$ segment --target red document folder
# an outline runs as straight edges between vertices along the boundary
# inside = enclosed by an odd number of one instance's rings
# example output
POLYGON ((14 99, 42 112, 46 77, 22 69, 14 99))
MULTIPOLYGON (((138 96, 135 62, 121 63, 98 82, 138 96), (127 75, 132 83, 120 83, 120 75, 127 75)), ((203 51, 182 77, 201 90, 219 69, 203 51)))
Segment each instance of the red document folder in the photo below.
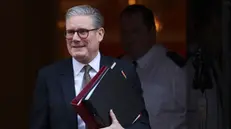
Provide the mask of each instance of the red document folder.
POLYGON ((103 66, 99 71, 91 80, 77 96, 71 101, 71 105, 76 109, 77 114, 79 114, 89 129, 98 129, 99 127, 97 123, 94 118, 94 115, 93 117, 82 102, 82 100, 94 86, 100 78, 109 68, 105 66, 103 66))
POLYGON ((74 107, 76 111, 81 117, 89 129, 97 129, 105 127, 110 126, 111 122, 108 112, 111 108, 117 116, 118 121, 119 120, 121 125, 126 128, 131 126, 136 120, 140 118, 140 114, 143 109, 144 111, 144 106, 143 101, 141 96, 134 87, 134 83, 127 80, 130 76, 127 76, 125 72, 119 67, 115 67, 116 64, 115 61, 111 67, 102 67, 100 70, 85 87, 71 102, 72 106, 74 107))

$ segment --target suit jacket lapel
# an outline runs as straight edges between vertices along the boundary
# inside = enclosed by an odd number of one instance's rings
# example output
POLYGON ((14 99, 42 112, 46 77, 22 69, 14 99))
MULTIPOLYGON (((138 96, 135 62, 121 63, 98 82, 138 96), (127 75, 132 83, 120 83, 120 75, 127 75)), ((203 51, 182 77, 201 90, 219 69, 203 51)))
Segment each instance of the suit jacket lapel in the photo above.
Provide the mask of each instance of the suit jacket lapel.
POLYGON ((72 129, 76 129, 77 125, 77 120, 76 113, 70 103, 71 103, 72 99, 76 96, 75 93, 74 77, 73 72, 72 60, 71 58, 67 60, 66 61, 60 68, 61 69, 60 76, 61 77, 60 79, 63 91, 63 93, 67 109, 68 109, 68 113, 70 117, 69 116, 70 120, 70 128, 72 129))
POLYGON ((101 55, 100 65, 100 69, 102 66, 108 66, 112 65, 113 61, 113 58, 112 58, 105 56, 101 55))

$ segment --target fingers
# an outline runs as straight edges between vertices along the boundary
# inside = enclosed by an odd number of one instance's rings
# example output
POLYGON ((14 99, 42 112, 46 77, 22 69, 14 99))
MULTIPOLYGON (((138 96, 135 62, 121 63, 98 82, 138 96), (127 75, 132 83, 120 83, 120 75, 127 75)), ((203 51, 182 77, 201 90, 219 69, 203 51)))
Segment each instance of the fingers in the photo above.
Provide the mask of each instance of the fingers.
POLYGON ((118 123, 118 121, 115 114, 114 113, 112 109, 110 110, 110 114, 112 121, 112 123, 118 123))
POLYGON ((120 124, 116 117, 116 116, 111 108, 109 115, 110 113, 110 116, 112 120, 112 124, 110 126, 103 128, 99 128, 102 129, 124 129, 120 124))

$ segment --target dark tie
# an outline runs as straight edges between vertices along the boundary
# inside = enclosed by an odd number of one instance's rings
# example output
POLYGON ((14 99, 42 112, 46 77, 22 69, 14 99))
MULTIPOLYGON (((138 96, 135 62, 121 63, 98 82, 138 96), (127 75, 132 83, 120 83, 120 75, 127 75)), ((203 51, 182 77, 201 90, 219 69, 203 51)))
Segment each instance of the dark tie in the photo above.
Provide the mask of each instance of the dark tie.
POLYGON ((136 69, 137 67, 137 61, 132 61, 132 62, 135 67, 136 69))
POLYGON ((90 65, 85 65, 83 69, 84 69, 84 74, 83 79, 82 88, 84 88, 88 83, 91 79, 90 74, 89 73, 92 68, 90 65))

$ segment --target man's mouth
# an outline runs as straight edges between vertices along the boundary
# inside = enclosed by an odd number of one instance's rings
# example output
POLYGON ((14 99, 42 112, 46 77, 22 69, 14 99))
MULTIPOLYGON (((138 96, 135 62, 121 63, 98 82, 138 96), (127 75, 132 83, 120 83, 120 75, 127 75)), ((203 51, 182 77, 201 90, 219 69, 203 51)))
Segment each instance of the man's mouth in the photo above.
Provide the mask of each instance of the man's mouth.
POLYGON ((72 48, 82 48, 86 46, 83 45, 81 46, 72 46, 72 48))

